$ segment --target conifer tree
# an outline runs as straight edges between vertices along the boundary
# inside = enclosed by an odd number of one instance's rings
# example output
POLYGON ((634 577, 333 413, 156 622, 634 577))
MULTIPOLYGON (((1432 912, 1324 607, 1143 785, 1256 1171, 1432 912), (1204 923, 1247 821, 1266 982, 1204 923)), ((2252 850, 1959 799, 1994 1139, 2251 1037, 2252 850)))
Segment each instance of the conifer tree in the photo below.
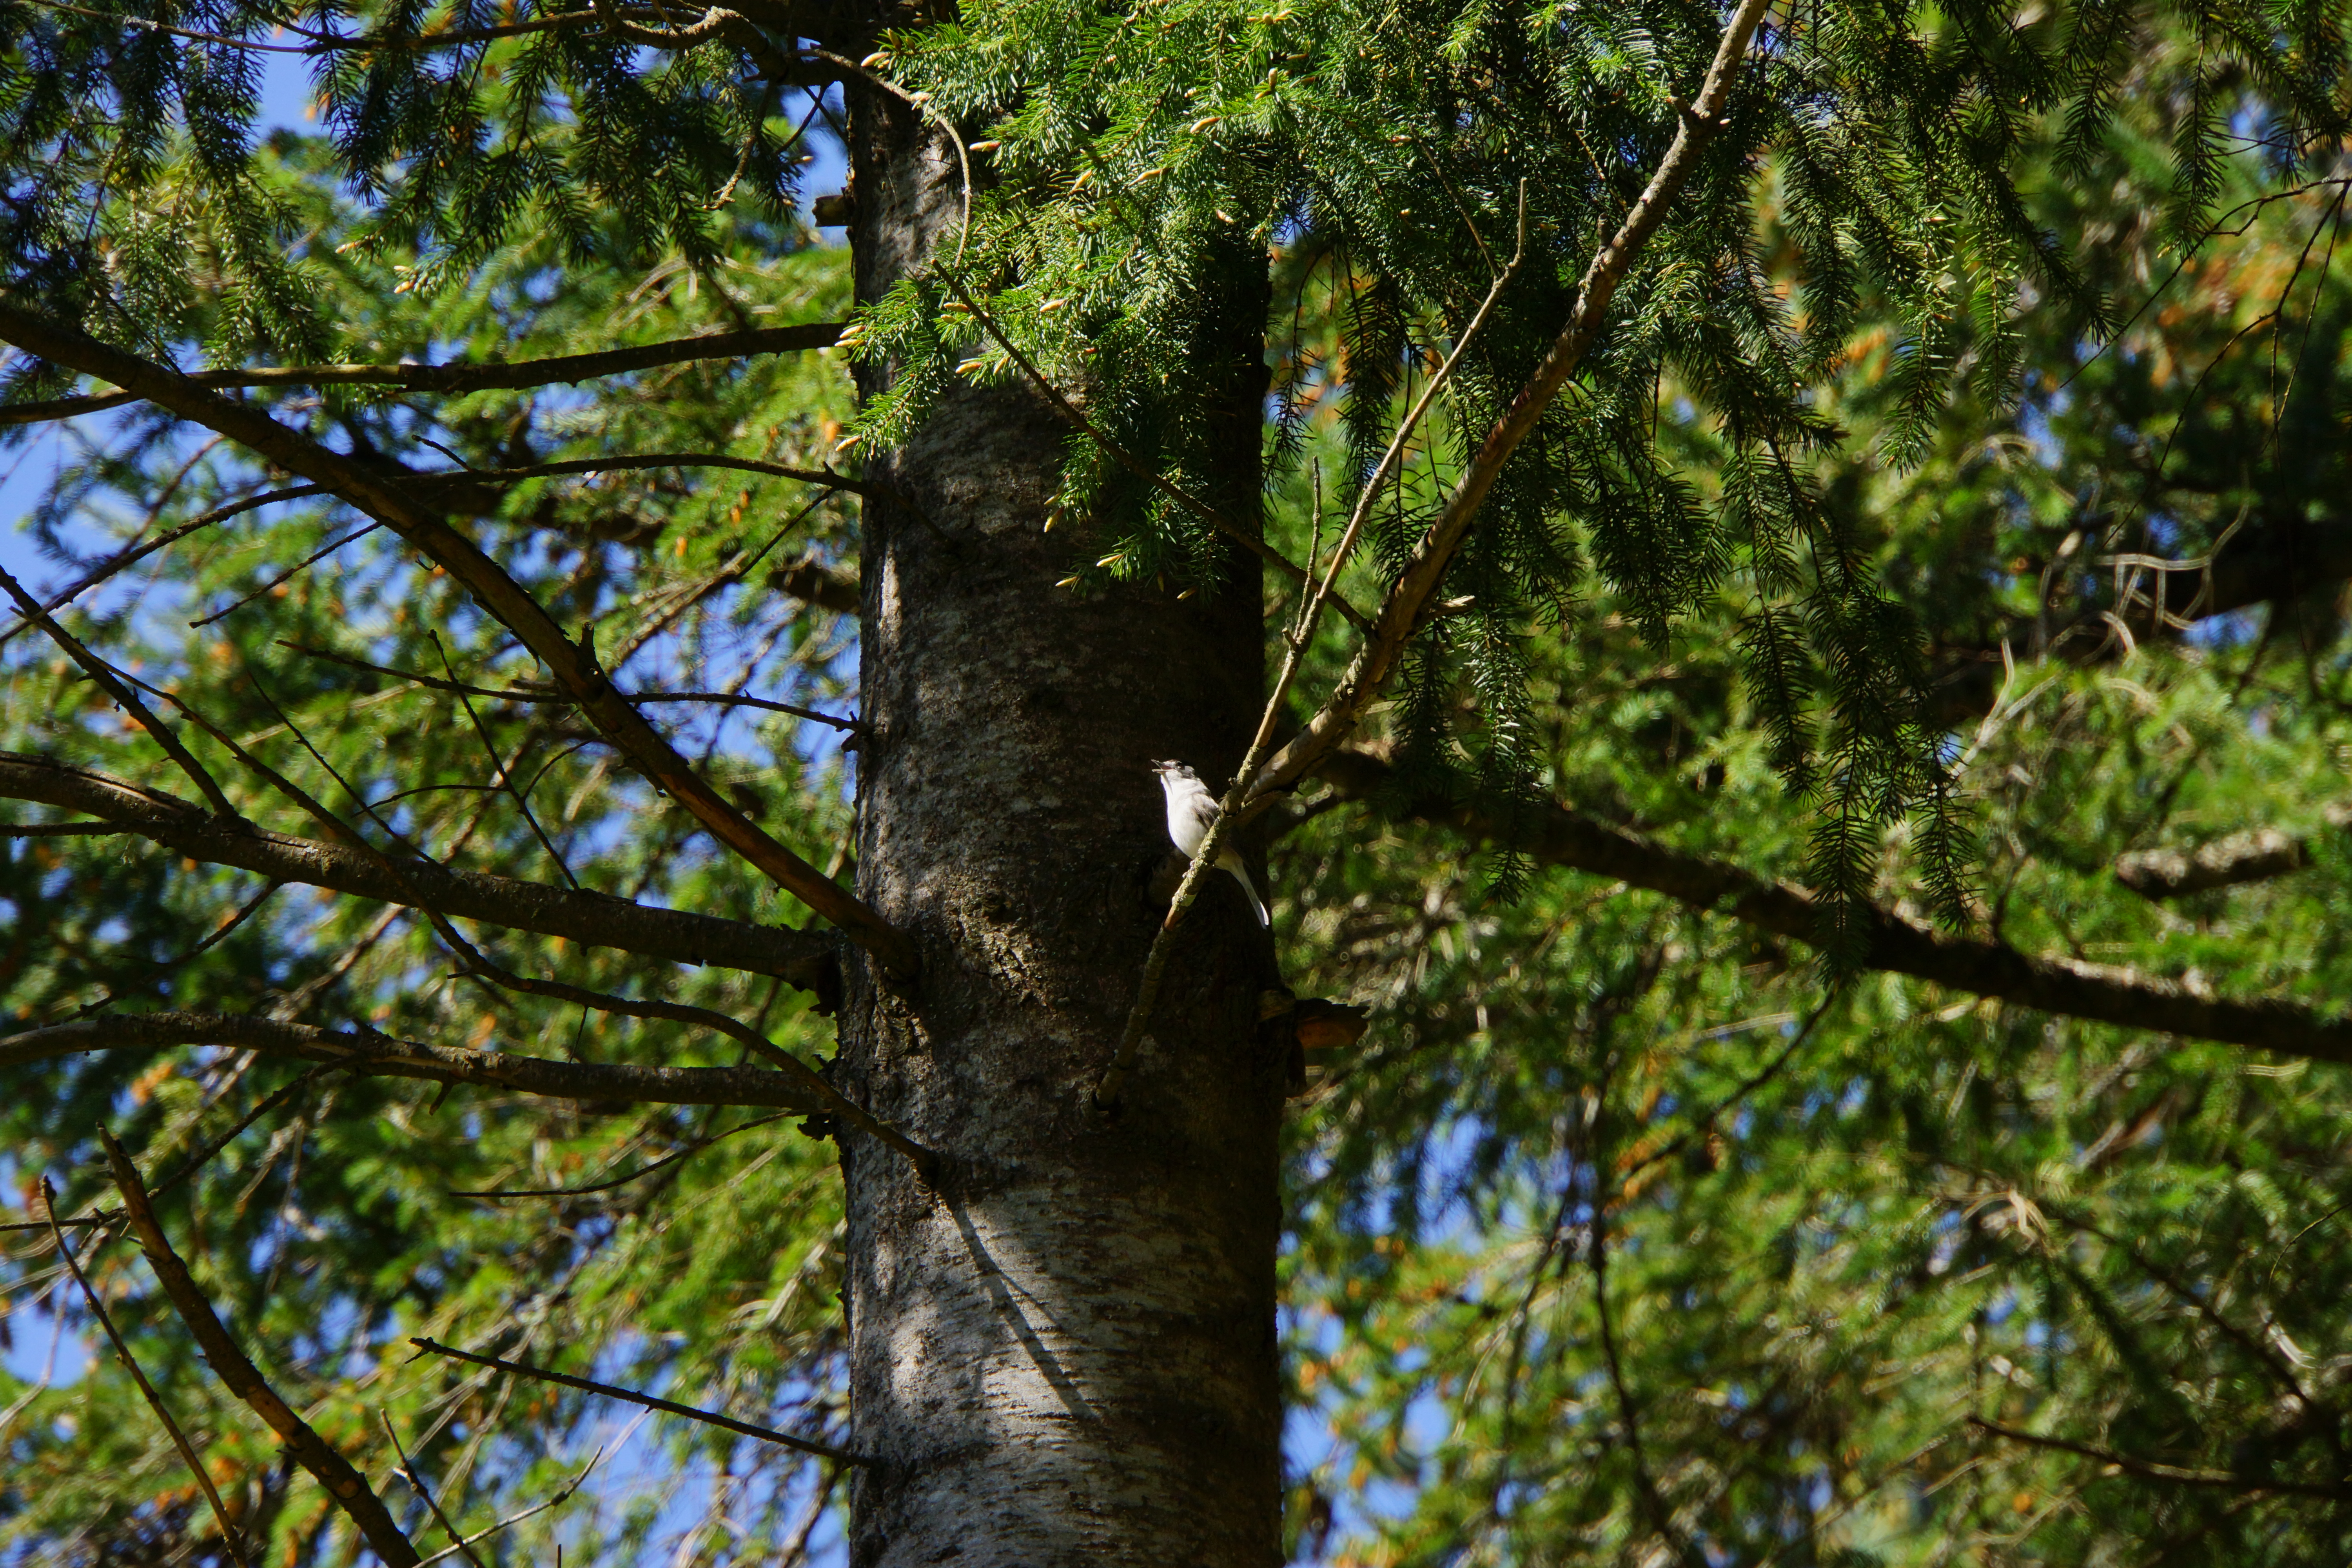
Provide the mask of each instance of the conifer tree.
POLYGON ((779 1561, 909 1563, 2340 1561, 2346 1547, 2344 1062, 2342 484, 2344 15, 2330 6, 1362 4, 562 5, 0 0, 0 428, 54 469, 6 576, 4 900, 9 1323, 68 1324, 94 1353, 59 1387, 14 1345, 0 1403, 0 1529, 29 1562, 779 1561), (1191 861, 1170 848, 1153 763, 1195 764, 1223 812, 1191 861), (269 64, 303 72, 318 132, 258 125, 269 64), (1275 898, 1271 933, 1216 865, 1232 844, 1275 898))

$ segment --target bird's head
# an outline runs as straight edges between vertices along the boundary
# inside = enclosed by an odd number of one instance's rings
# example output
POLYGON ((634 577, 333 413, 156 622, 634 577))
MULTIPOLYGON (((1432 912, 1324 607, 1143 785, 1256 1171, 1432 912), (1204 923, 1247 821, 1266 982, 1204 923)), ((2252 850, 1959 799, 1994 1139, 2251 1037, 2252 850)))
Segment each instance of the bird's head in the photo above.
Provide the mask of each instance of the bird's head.
POLYGON ((1164 781, 1173 778, 1197 782, 1199 776, 1194 769, 1188 765, 1173 760, 1162 760, 1152 763, 1155 773, 1164 781))

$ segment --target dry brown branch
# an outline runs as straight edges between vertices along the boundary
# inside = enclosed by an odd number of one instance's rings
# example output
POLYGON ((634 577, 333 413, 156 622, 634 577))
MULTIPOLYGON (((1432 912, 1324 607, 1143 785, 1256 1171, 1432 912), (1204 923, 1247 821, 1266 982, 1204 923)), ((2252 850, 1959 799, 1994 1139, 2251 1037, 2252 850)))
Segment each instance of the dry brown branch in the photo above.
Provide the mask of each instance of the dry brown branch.
POLYGON ((0 585, 30 622, 37 626, 151 737, 206 798, 218 816, 235 821, 239 816, 210 773, 189 752, 172 730, 153 714, 112 668, 64 629, 11 574, 0 569, 0 585))
POLYGON ((491 962, 445 922, 437 929, 457 949, 464 972, 500 987, 624 1016, 674 1022, 722 1034, 776 1064, 782 1073, 800 1083, 827 1113, 873 1137, 909 1159, 927 1178, 937 1172, 937 1155, 850 1100, 797 1058, 775 1045, 758 1030, 727 1014, 694 1005, 617 996, 556 982, 518 975, 491 962))
POLYGON ((0 1068, 98 1050, 163 1050, 194 1045, 222 1045, 338 1065, 357 1075, 403 1077, 437 1083, 471 1085, 588 1103, 635 1103, 764 1107, 811 1114, 830 1114, 831 1103, 784 1072, 749 1068, 680 1068, 552 1061, 488 1050, 434 1046, 399 1039, 362 1026, 344 1031, 248 1016, 172 1010, 135 1015, 104 1015, 0 1037, 0 1068))
POLYGON ((53 1191, 46 1176, 38 1182, 42 1204, 59 1257, 105 1333, 121 1362, 163 1426, 182 1458, 194 1476, 215 1516, 230 1555, 242 1568, 250 1568, 237 1533, 212 1477, 192 1444, 142 1370, 68 1245, 55 1210, 53 1191))
POLYGON ((201 862, 235 867, 281 881, 327 888, 339 892, 684 963, 709 964, 777 976, 804 990, 823 986, 835 961, 833 939, 815 933, 644 905, 594 891, 575 891, 489 874, 447 868, 420 859, 389 866, 374 852, 219 822, 191 803, 96 773, 36 757, 0 752, 0 797, 37 803, 101 819, 109 827, 137 835, 201 862))
MULTIPOLYGON (((55 611, 145 558, 201 530, 261 507, 322 494, 322 487, 303 485, 264 491, 211 510, 184 524, 152 538, 134 541, 67 586, 52 593, 40 605, 44 611, 55 611)), ((4 647, 16 636, 35 623, 29 618, 20 618, 0 632, 0 647, 4 647)))
POLYGON ((646 779, 684 806, 714 837, 872 952, 891 973, 910 977, 919 963, 911 939, 760 827, 721 795, 610 684, 588 639, 574 643, 536 599, 418 493, 409 476, 375 470, 277 423, 264 410, 234 402, 173 372, 1 301, 0 339, 51 363, 106 379, 235 442, 294 476, 330 487, 347 503, 389 525, 409 545, 442 567, 544 665, 595 726, 646 779))
POLYGON ((172 1307, 195 1338, 214 1373, 281 1438, 289 1454, 315 1478, 358 1528, 372 1550, 391 1568, 415 1568, 419 1556, 361 1474, 278 1396, 223 1325, 163 1233, 135 1164, 111 1134, 101 1127, 100 1136, 132 1229, 172 1307))

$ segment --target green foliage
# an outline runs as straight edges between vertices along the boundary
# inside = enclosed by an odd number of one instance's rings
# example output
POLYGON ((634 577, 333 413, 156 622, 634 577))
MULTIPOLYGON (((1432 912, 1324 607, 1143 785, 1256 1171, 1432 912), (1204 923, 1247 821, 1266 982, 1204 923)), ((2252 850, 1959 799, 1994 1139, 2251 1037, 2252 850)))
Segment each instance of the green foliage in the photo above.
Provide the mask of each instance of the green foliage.
MULTIPOLYGON (((1895 902, 1917 892, 2021 948, 2333 1006, 2352 984, 2344 795, 2352 661, 2328 592, 2259 594, 2191 638, 2149 614, 2145 568, 2343 529, 2346 325, 2339 282, 2342 17, 2318 5, 2196 13, 1800 7, 1767 40, 1607 336, 1501 483, 1383 716, 1397 786, 1381 811, 1308 798, 1274 850, 1284 958, 1300 993, 1371 1005, 1374 1030, 1292 1121, 1286 1262, 1301 1556, 1357 1562, 2339 1563, 2345 1557, 2342 1069, 2071 1024, 1884 976, 1847 975, 1721 918, 1538 864, 1523 841, 1478 864, 1412 812, 1433 795, 1522 821, 1557 797, 1677 847, 1895 902), (2117 854, 2272 826, 2307 838, 2300 873, 2157 904, 2111 874, 2117 854)), ((1374 602, 1558 326, 1595 243, 1656 165, 1721 17, 1686 7, 970 7, 961 22, 893 40, 888 71, 986 147, 963 254, 859 318, 864 353, 897 361, 892 394, 853 414, 839 359, 683 365, 577 388, 436 403, 352 389, 268 395, 276 417, 352 448, 487 468, 629 450, 824 461, 845 434, 888 445, 960 383, 1021 374, 948 285, 960 287, 1124 449, 1192 489, 1214 441, 1208 384, 1232 368, 1206 287, 1270 251, 1267 537, 1296 560, 1326 547, 1514 243, 1525 181, 1529 259, 1372 518, 1348 593, 1374 602)), ((135 14, 248 41, 379 39, 333 51, 320 81, 331 137, 253 139, 252 56, 119 19, 0 0, 5 287, 128 346, 385 362, 552 353, 833 315, 847 306, 840 253, 811 249, 782 210, 803 145, 757 53, 777 36, 647 53, 572 26, 448 44, 447 35, 550 17, 463 8, 268 13, 227 0, 135 14)), ((469 1528, 544 1501, 614 1436, 609 1406, 429 1362, 404 1339, 429 1333, 816 1431, 839 1416, 836 1209, 828 1152, 742 1113, 621 1112, 303 1072, 236 1053, 11 1067, 0 1136, 19 1188, 47 1172, 69 1213, 104 1205, 90 1142, 103 1121, 153 1178, 227 1141, 164 1198, 201 1283, 297 1402, 348 1452, 377 1452, 381 1408, 469 1528)), ((450 694, 300 649, 498 690, 531 664, 445 582, 315 500, 241 512, 152 558, 67 618, 383 845, 395 834, 473 866, 745 918, 801 917, 618 774, 561 707, 450 694)), ((405 918, 78 837, 0 844, 0 1005, 52 1022, 107 999, 352 1020, 448 1043, 632 1062, 733 1060, 690 1032, 488 993, 405 918)), ((839 709, 856 631, 768 585, 781 563, 855 561, 840 500, 706 469, 534 480, 492 497, 474 525, 567 626, 588 626, 624 680, 763 690, 839 709)), ((68 1387, 0 1377, 0 1535, 26 1562, 224 1560, 201 1502, 125 1378, 102 1360, 68 1387)), ((815 1469, 657 1423, 566 1505, 500 1538, 503 1562, 726 1561, 781 1553, 808 1516, 815 1469)), ((58 574, 269 487, 235 455, 135 410, 96 429, 30 521, 58 574)), ((116 1316, 278 1562, 341 1561, 339 1525, 177 1333, 123 1240, 90 1248, 116 1316)), ((1225 547, 1082 432, 1063 494, 1080 590, 1181 591, 1230 567, 1225 547)), ((849 826, 841 755, 812 731, 745 717, 679 721, 716 778, 797 851, 838 867, 849 826)), ((10 747, 184 788, 55 649, 20 634, 0 654, 10 747)), ((600 989, 721 1005, 815 1057, 829 1026, 765 983, 502 934, 493 955, 600 989)), ((15 1236, 0 1274, 12 1333, 68 1310, 40 1242, 15 1236)), ((1327 621, 1299 700, 1328 689, 1353 634, 1327 621)), ((241 775, 231 784, 265 826, 317 832, 241 775)))

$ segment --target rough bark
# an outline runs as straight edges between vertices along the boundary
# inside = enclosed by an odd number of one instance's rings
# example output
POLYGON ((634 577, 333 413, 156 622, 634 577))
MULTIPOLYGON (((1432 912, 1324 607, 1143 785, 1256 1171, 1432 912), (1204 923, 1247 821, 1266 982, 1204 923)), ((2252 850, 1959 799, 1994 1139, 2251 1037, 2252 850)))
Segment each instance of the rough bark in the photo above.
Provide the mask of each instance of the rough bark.
MULTIPOLYGON (((1148 585, 1087 597, 1055 586, 1086 541, 1041 530, 1068 433, 1042 395, 1024 384, 952 395, 905 449, 871 459, 869 472, 910 496, 928 522, 885 500, 864 508, 862 698, 877 737, 859 755, 859 895, 919 944, 919 975, 902 985, 861 955, 852 961, 836 1082, 948 1159, 935 1189, 871 1142, 845 1135, 853 1447, 880 1459, 853 1487, 852 1561, 862 1568, 953 1561, 961 1568, 1271 1563, 1278 1555, 1280 1428, 1274 1302, 1284 1053, 1261 1044, 1257 1005, 1271 952, 1237 891, 1222 888, 1195 909, 1119 1118, 1096 1117, 1088 1092, 1111 1052, 1158 920, 1152 883, 1170 856, 1153 759, 1180 757, 1219 777, 1237 767, 1263 693, 1258 571, 1237 549, 1224 590, 1186 601, 1148 585)), ((857 294, 869 300, 952 242, 960 205, 955 157, 933 125, 880 92, 851 91, 857 294)), ((1265 260, 1237 257, 1223 353, 1231 365, 1233 465, 1211 500, 1231 515, 1255 519, 1265 260)))

